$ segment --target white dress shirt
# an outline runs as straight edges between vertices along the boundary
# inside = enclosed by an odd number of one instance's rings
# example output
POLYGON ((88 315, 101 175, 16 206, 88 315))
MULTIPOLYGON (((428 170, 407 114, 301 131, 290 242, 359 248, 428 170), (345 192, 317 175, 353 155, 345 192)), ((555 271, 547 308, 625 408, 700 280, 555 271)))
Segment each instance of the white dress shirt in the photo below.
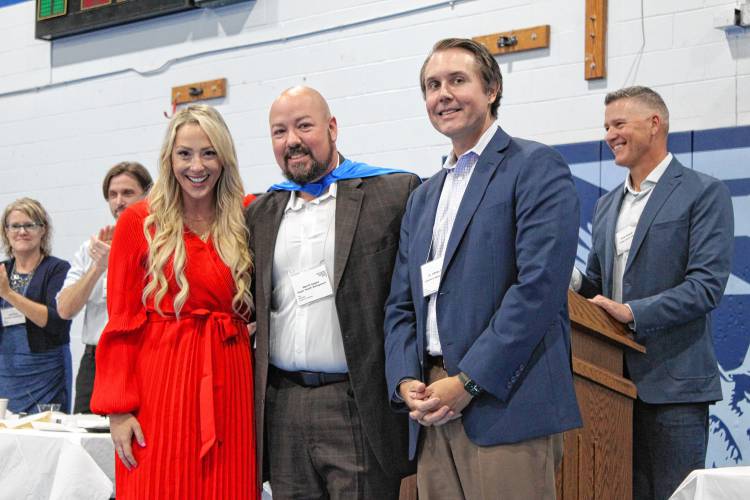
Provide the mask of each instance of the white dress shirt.
MULTIPOLYGON (((494 123, 482 135, 475 146, 457 158, 452 150, 448 155, 442 167, 448 171, 443 185, 434 222, 430 256, 426 256, 431 260, 444 257, 448 242, 458 210, 478 159, 496 132, 498 128, 494 123)), ((427 343, 427 352, 433 356, 443 355, 439 338, 437 320, 437 304, 438 294, 434 293, 428 297, 428 305, 426 329, 427 343)))
MULTIPOLYGON (((97 281, 85 305, 84 318, 81 337, 84 344, 91 345, 96 345, 108 320, 106 297, 106 286, 107 274, 106 270, 97 281)), ((90 241, 86 240, 80 247, 70 262, 70 267, 63 285, 61 291, 78 282, 93 264, 89 251, 90 241)), ((59 299, 60 292, 57 296, 59 299)))
POLYGON ((348 372, 334 294, 301 306, 297 303, 290 275, 324 264, 333 288, 335 245, 335 218, 337 186, 334 182, 324 194, 306 203, 294 190, 286 206, 277 236, 273 259, 273 287, 270 317, 270 347, 269 358, 272 365, 287 371, 310 371, 334 373, 344 373, 348 372))
POLYGON ((629 173, 627 177, 623 188, 625 194, 620 209, 615 229, 615 256, 613 266, 612 300, 622 304, 622 286, 624 273, 634 233, 640 218, 654 188, 673 158, 672 154, 668 153, 666 157, 657 165, 641 183, 639 192, 632 187, 629 173))

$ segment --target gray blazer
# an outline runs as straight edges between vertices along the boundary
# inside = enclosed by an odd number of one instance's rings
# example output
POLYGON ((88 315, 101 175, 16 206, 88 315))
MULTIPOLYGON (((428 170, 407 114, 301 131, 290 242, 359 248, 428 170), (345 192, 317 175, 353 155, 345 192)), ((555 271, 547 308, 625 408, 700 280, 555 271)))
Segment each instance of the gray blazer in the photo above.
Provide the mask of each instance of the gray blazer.
MULTIPOLYGON (((393 413, 389 405, 384 372, 384 305, 390 289, 392 270, 398 249, 400 225, 409 195, 421 182, 417 176, 406 174, 391 174, 370 178, 338 181, 335 222, 335 249, 333 286, 351 385, 361 421, 370 446, 384 470, 392 475, 404 475, 413 472, 413 464, 408 463, 407 448, 408 431, 406 415, 393 413)), ((269 334, 273 257, 278 230, 290 193, 285 191, 273 191, 261 196, 248 207, 246 218, 255 265, 254 290, 257 324, 254 375, 258 481, 262 478, 264 447, 264 407, 269 365, 269 334)))
MULTIPOLYGON (((732 204, 728 188, 717 179, 684 167, 674 158, 652 192, 636 228, 623 277, 623 301, 631 307, 635 320, 635 338, 647 348, 647 354, 626 352, 626 366, 642 401, 653 404, 716 401, 722 398, 718 369, 712 341, 710 312, 719 305, 730 272, 734 237, 732 204)), ((598 200, 593 221, 592 246, 581 290, 583 296, 592 297, 597 294, 612 298, 615 226, 624 194, 622 184, 598 200)))

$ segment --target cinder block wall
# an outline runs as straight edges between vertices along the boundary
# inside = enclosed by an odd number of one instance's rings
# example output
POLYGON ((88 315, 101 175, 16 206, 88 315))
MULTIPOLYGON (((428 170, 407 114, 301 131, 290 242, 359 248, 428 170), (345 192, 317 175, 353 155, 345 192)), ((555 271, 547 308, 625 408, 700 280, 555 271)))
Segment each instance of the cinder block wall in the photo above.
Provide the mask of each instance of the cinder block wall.
MULTIPOLYGON (((410 169, 425 177, 436 170, 450 143, 428 124, 418 83, 418 73, 427 51, 436 40, 450 36, 469 37, 550 23, 551 48, 499 58, 505 81, 499 121, 510 133, 554 144, 599 140, 603 135, 603 99, 605 92, 634 83, 656 87, 671 109, 671 131, 697 130, 750 124, 750 31, 728 34, 713 27, 715 16, 736 6, 737 0, 609 0, 606 79, 588 82, 584 78, 584 0, 346 0, 260 0, 212 10, 204 9, 49 42, 34 40, 35 1, 5 0, 0 7, 0 207, 21 196, 37 197, 50 211, 55 227, 54 253, 68 259, 82 241, 111 220, 99 188, 103 174, 113 164, 124 159, 139 160, 155 174, 157 155, 167 122, 162 112, 171 112, 170 87, 220 77, 228 78, 228 97, 211 102, 224 114, 234 135, 246 190, 257 193, 279 179, 268 136, 267 111, 276 94, 291 85, 306 84, 318 88, 328 99, 340 126, 339 149, 350 157, 380 165, 410 169)), ((80 356, 79 323, 74 324, 72 345, 75 366, 80 356)))

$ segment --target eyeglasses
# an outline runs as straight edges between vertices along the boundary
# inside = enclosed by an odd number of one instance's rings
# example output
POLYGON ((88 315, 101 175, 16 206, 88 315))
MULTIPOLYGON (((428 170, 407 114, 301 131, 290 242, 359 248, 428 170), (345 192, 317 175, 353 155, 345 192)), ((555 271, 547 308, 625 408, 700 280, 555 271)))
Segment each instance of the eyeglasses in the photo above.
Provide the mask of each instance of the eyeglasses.
POLYGON ((40 231, 45 224, 39 223, 27 223, 25 224, 10 224, 6 225, 7 231, 11 233, 18 233, 22 230, 29 233, 34 233, 40 231))

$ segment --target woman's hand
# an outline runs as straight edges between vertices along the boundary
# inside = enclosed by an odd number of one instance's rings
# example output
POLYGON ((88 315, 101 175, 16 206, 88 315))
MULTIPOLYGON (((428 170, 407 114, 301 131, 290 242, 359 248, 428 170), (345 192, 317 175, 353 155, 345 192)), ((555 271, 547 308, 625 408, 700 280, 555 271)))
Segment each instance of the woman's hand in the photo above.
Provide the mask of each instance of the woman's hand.
POLYGON ((8 300, 7 298, 11 290, 7 273, 6 268, 4 264, 0 264, 0 298, 8 300))
POLYGON ((114 444, 116 453, 125 467, 130 470, 138 466, 132 452, 132 442, 134 435, 138 444, 142 447, 146 446, 145 440, 139 423, 135 416, 130 413, 123 413, 119 414, 109 414, 111 436, 114 444))

